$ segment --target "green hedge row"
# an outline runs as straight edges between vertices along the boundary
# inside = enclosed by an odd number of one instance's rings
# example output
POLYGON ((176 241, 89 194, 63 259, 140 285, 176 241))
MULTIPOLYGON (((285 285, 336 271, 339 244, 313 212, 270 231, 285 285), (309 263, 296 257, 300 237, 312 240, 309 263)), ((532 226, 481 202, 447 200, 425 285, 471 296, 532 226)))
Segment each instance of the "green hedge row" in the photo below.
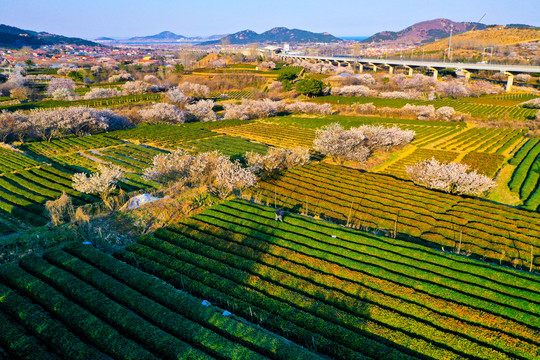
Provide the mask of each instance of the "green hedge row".
MULTIPOLYGON (((133 267, 106 255, 88 246, 72 243, 65 246, 64 250, 82 259, 150 298, 202 325, 230 339, 277 360, 278 359, 289 360, 316 359, 317 355, 269 333, 231 317, 223 316, 219 310, 201 305, 201 301, 183 292, 179 292, 172 286, 146 273, 137 270, 133 267)), ((44 255, 49 258, 48 254, 44 255)))

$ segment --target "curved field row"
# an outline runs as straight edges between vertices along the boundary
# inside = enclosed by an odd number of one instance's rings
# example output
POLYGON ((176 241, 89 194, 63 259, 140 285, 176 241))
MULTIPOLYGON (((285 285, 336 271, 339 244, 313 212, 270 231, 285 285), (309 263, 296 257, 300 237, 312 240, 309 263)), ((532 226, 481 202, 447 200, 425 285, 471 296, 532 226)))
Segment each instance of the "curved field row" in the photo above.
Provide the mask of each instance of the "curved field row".
POLYGON ((452 162, 458 157, 459 153, 447 151, 426 149, 422 148, 417 148, 413 153, 405 157, 394 162, 384 169, 382 172, 406 179, 409 179, 408 175, 406 171, 406 166, 410 166, 416 163, 434 158, 439 161, 444 162, 452 162))
POLYGON ((535 210, 540 209, 540 140, 532 138, 515 154, 514 159, 511 159, 509 163, 517 166, 508 185, 511 191, 518 193, 520 197, 524 202, 524 207, 531 210, 535 210))
POLYGON ((240 137, 236 137, 225 135, 219 136, 188 142, 184 145, 184 148, 191 152, 196 152, 219 151, 226 156, 236 158, 240 158, 244 156, 246 152, 251 152, 266 153, 268 146, 263 144, 250 141, 240 137))
POLYGON ((490 177, 493 178, 501 166, 505 159, 504 155, 485 153, 475 152, 471 152, 466 154, 460 162, 467 164, 471 167, 471 170, 477 170, 478 172, 490 177))
POLYGON ((285 207, 359 228, 390 235, 396 230, 399 237, 428 241, 433 244, 497 261, 504 261, 528 269, 531 264, 531 250, 533 254, 533 268, 540 268, 540 215, 479 201, 428 190, 406 182, 379 175, 323 164, 315 164, 291 170, 279 179, 271 182, 261 182, 259 188, 250 192, 252 199, 285 207))
POLYGON ((6 172, 10 172, 27 168, 33 167, 39 165, 38 162, 18 152, 9 150, 4 148, 0 147, 0 173, 6 172))
POLYGON ((99 200, 91 195, 83 194, 74 190, 71 185, 71 179, 72 173, 45 165, 28 170, 22 170, 11 173, 4 173, 0 178, 0 209, 10 216, 26 225, 44 225, 47 221, 44 205, 46 201, 55 199, 61 196, 64 192, 72 197, 75 205, 81 205, 99 200))
POLYGON ((288 148, 300 147, 311 148, 315 137, 315 133, 313 130, 296 128, 287 126, 278 126, 270 124, 255 122, 238 126, 215 129, 214 131, 227 135, 236 136, 258 141, 269 145, 288 148))
POLYGON ((92 359, 210 359, 218 358, 243 359, 316 359, 316 355, 296 345, 288 343, 273 334, 261 331, 252 325, 223 315, 220 309, 202 305, 201 301, 123 263, 88 247, 72 245, 65 250, 55 249, 48 252, 41 258, 34 256, 25 257, 18 265, 8 265, 0 267, 0 313, 0 319, 14 331, 19 329, 19 338, 8 337, 4 330, 0 336, 0 344, 7 344, 6 349, 11 355, 24 359, 36 359, 35 354, 28 353, 27 348, 41 349, 37 358, 92 359))
POLYGON ((501 153, 507 150, 514 144, 522 139, 526 132, 525 130, 498 129, 482 128, 475 127, 458 134, 452 138, 448 139, 444 144, 440 144, 435 148, 458 151, 472 151, 492 153, 501 153))
POLYGON ((171 125, 169 124, 142 124, 133 129, 114 131, 107 135, 118 139, 122 139, 139 142, 155 144, 159 147, 170 149, 176 149, 182 144, 195 140, 217 136, 218 134, 210 130, 226 127, 232 127, 243 124, 250 123, 250 121, 240 120, 221 120, 223 121, 192 123, 188 124, 171 125))
POLYGON ((53 140, 49 142, 44 141, 42 142, 32 142, 24 144, 22 147, 27 150, 40 155, 48 156, 63 155, 84 150, 101 148, 123 144, 122 141, 101 135, 91 135, 93 136, 73 137, 53 140))
POLYGON ((538 306, 529 305, 523 297, 534 301, 540 286, 534 276, 523 277, 517 272, 500 273, 497 268, 401 241, 375 237, 356 231, 294 215, 286 215, 284 223, 274 221, 274 210, 240 201, 232 201, 212 208, 182 223, 143 239, 116 256, 178 286, 185 286, 198 296, 213 295, 216 302, 236 309, 235 313, 247 319, 255 315, 262 318, 261 326, 281 333, 296 341, 312 338, 313 345, 323 354, 336 358, 347 359, 367 357, 377 359, 414 358, 475 358, 480 359, 529 358, 537 355, 538 345, 535 330, 538 326, 538 306), (520 284, 523 288, 510 289, 505 284, 520 284), (520 307, 530 309, 518 316, 520 307))

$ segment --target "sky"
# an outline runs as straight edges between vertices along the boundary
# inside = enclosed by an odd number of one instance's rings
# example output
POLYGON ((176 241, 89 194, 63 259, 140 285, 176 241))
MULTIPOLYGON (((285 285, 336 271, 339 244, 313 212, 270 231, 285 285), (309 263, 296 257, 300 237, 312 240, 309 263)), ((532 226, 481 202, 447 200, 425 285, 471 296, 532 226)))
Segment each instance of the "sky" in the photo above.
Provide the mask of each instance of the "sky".
POLYGON ((488 24, 501 24, 518 23, 540 26, 540 0, 457 0, 448 1, 426 0, 384 0, 358 1, 350 0, 332 1, 312 0, 306 1, 218 0, 89 0, 0 0, 0 23, 28 30, 43 31, 61 35, 92 39, 103 36, 126 37, 152 35, 166 30, 185 36, 203 36, 232 33, 247 29, 260 33, 277 26, 282 26, 317 32, 328 32, 336 36, 368 36, 383 30, 398 31, 417 22, 444 17, 456 21, 476 22, 487 12, 482 22, 488 24))

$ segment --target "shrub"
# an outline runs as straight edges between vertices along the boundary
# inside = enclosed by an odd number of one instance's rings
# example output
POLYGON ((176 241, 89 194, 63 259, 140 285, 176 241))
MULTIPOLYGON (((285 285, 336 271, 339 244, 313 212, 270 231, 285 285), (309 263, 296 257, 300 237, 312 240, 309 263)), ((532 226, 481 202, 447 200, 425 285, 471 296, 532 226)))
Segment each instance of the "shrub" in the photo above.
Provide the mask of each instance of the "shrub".
POLYGON ((163 103, 155 103, 151 108, 147 109, 140 110, 139 113, 144 121, 153 122, 183 123, 185 122, 186 116, 185 112, 181 110, 175 106, 171 104, 163 103))
POLYGON ((321 80, 308 78, 310 79, 305 79, 299 80, 296 84, 296 91, 303 95, 312 96, 317 96, 322 95, 324 90, 326 86, 321 80))
POLYGON ((291 81, 297 78, 298 76, 298 69, 293 68, 289 67, 283 67, 283 68, 279 70, 279 74, 277 79, 278 81, 282 81, 286 80, 291 81))
POLYGON ((406 170, 411 180, 416 184, 439 190, 453 194, 464 195, 479 195, 485 193, 491 189, 496 185, 492 179, 484 175, 480 174, 475 170, 469 172, 470 166, 466 164, 458 163, 442 163, 433 158, 432 159, 423 161, 410 166, 406 166, 406 170))

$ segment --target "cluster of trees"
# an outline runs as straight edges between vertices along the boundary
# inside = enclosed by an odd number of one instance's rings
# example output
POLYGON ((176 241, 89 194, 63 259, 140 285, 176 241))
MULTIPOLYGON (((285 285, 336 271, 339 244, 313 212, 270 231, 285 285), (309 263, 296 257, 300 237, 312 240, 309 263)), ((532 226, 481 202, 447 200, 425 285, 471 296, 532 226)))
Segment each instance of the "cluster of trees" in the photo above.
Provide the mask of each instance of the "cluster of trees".
POLYGON ((250 100, 246 99, 240 104, 224 104, 224 119, 236 119, 245 120, 270 117, 275 116, 281 112, 300 113, 332 114, 332 108, 330 104, 319 104, 297 101, 293 103, 288 103, 284 101, 273 101, 268 99, 262 100, 250 100))
POLYGON ((125 117, 119 116, 109 109, 93 109, 85 107, 69 107, 47 110, 34 110, 28 113, 18 111, 13 113, 4 111, 0 113, 0 136, 4 142, 16 139, 22 141, 26 138, 31 138, 48 141, 58 137, 75 134, 80 136, 107 131, 117 130, 131 126, 131 122, 125 117))
POLYGON ((139 114, 144 121, 151 122, 182 123, 189 121, 215 121, 218 119, 216 114, 213 110, 215 103, 213 100, 200 100, 191 104, 186 102, 179 107, 168 103, 155 103, 152 107, 140 110, 139 114))
POLYGON ((247 169, 242 167, 237 161, 233 162, 227 157, 217 151, 201 153, 197 155, 190 154, 184 150, 177 150, 167 154, 157 155, 153 161, 153 166, 146 170, 144 175, 146 179, 154 181, 170 186, 178 188, 185 187, 191 188, 200 187, 207 187, 209 191, 218 196, 224 198, 234 193, 237 193, 248 187, 256 186, 257 182, 256 174, 247 169))
POLYGON ((409 178, 416 184, 453 194, 462 195, 480 195, 485 193, 492 189, 496 184, 492 179, 482 174, 478 174, 476 170, 470 171, 470 166, 462 163, 444 163, 432 158, 406 167, 409 178))
POLYGON ((374 97, 378 94, 376 90, 373 90, 363 85, 347 85, 349 86, 337 87, 333 87, 331 90, 331 95, 347 96, 362 97, 374 97))
POLYGON ((293 167, 307 164, 310 160, 310 156, 309 149, 301 148, 290 149, 278 148, 269 148, 268 152, 264 155, 254 152, 250 152, 246 153, 246 160, 249 170, 258 175, 260 178, 265 179, 273 177, 285 170, 293 167))
POLYGON ((84 99, 90 100, 91 99, 95 99, 106 98, 122 96, 123 94, 121 91, 116 88, 97 87, 93 87, 91 90, 84 95, 84 99))
POLYGON ((274 62, 270 61, 263 61, 258 64, 258 68, 264 70, 272 70, 276 68, 276 64, 274 62))
POLYGON ((408 144, 415 138, 415 132, 411 130, 403 130, 396 126, 391 128, 387 128, 383 126, 365 125, 358 127, 354 127, 347 130, 342 127, 339 123, 332 123, 317 131, 314 143, 314 149, 327 156, 332 157, 334 161, 341 163, 344 161, 356 161, 361 162, 367 160, 374 151, 379 149, 388 150, 393 147, 408 144))

